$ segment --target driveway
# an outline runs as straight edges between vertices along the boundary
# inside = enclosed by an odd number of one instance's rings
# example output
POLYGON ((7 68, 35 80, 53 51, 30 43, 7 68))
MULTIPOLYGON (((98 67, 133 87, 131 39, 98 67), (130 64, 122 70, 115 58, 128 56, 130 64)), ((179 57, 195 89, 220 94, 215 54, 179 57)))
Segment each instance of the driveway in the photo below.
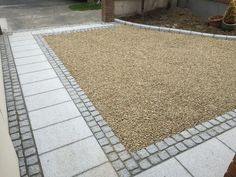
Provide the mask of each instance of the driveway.
POLYGON ((76 11, 71 11, 68 7, 68 5, 74 3, 79 2, 72 0, 41 0, 40 2, 37 0, 0 0, 0 19, 6 19, 8 24, 8 31, 14 31, 28 29, 32 29, 45 27, 56 26, 68 25, 95 22, 101 21, 101 10, 87 11, 80 12, 76 11))

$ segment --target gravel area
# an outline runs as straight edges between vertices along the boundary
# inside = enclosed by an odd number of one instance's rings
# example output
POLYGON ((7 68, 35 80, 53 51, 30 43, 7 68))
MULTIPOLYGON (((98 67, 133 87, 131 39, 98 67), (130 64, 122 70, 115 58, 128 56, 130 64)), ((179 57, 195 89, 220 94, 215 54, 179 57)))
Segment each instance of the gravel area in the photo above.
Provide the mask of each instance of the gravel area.
POLYGON ((216 28, 214 27, 208 26, 207 21, 207 19, 203 19, 202 17, 196 16, 192 14, 191 10, 184 8, 174 8, 169 10, 163 9, 157 9, 153 11, 145 13, 144 19, 141 15, 137 15, 121 18, 124 20, 133 22, 138 23, 156 26, 160 26, 165 27, 180 29, 195 31, 200 32, 211 33, 215 34, 232 35, 236 35, 236 29, 232 31, 224 31, 220 28, 216 28))
POLYGON ((72 33, 55 36, 48 36, 46 40, 71 73, 76 79, 79 84, 85 91, 96 107, 129 151, 134 151, 191 127, 201 122, 206 121, 231 110, 236 108, 236 49, 236 41, 230 41, 160 32, 121 26, 107 29, 94 30, 85 32, 72 33))

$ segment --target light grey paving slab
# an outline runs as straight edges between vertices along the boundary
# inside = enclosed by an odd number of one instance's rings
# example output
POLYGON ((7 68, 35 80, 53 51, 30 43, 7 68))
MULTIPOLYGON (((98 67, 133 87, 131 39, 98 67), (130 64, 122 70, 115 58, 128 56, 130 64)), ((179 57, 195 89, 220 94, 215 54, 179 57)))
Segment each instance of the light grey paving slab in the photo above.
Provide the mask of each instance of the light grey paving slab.
POLYGON ((43 62, 47 61, 47 58, 43 55, 39 55, 37 56, 33 56, 27 57, 16 59, 15 60, 16 66, 18 66, 23 65, 36 63, 43 62))
POLYGON ((113 168, 109 162, 106 163, 102 165, 92 169, 88 171, 77 176, 75 177, 118 177, 116 173, 113 168))
POLYGON ((32 36, 31 32, 18 32, 14 33, 10 36, 13 38, 18 37, 31 36, 32 36))
POLYGON ((15 59, 20 58, 32 56, 43 55, 43 51, 42 53, 41 49, 32 49, 25 51, 26 50, 23 51, 13 52, 13 55, 15 59))
POLYGON ((33 72, 47 69, 51 69, 52 68, 50 64, 46 61, 41 63, 36 63, 27 65, 17 66, 18 75, 19 74, 23 74, 33 72))
POLYGON ((25 98, 26 105, 28 109, 28 111, 32 111, 38 109, 50 106, 64 102, 69 101, 71 100, 70 96, 64 88, 56 90, 55 90, 48 92, 31 96, 25 98))
POLYGON ((37 44, 35 40, 26 40, 22 41, 19 41, 11 42, 11 46, 13 47, 18 46, 30 45, 34 45, 37 44))
POLYGON ((39 49, 41 48, 37 45, 39 44, 35 44, 33 45, 19 46, 12 47, 12 51, 15 52, 26 51, 34 49, 39 49))
POLYGON ((236 152, 236 128, 233 129, 228 131, 218 136, 218 140, 219 139, 229 147, 236 152))
POLYGON ((67 102, 45 108, 35 111, 29 112, 29 115, 33 131, 35 129, 41 128, 52 124, 54 124, 63 121, 80 116, 82 116, 81 115, 77 108, 72 101, 68 101, 70 102, 67 102))
POLYGON ((58 77, 57 76, 53 69, 47 69, 49 70, 44 70, 36 72, 20 75, 19 76, 21 84, 25 84, 35 82, 44 80, 54 78, 58 77))
POLYGON ((23 85, 22 84, 22 88, 24 95, 24 96, 28 96, 41 93, 57 89, 62 88, 64 87, 61 82, 58 78, 52 78, 54 79, 50 79, 42 81, 31 83, 23 85))
POLYGON ((90 169, 108 161, 106 157, 101 148, 94 137, 90 137, 88 138, 83 140, 58 149, 54 151, 44 154, 40 156, 41 163, 45 177, 69 177, 86 171, 90 169))
POLYGON ((34 40, 34 38, 30 33, 29 35, 21 36, 9 36, 10 43, 11 42, 21 41, 28 40, 34 40))
POLYGON ((41 154, 52 150, 76 141, 81 140, 92 135, 91 131, 82 117, 78 117, 78 118, 73 119, 63 122, 47 127, 40 129, 34 131, 34 135, 37 147, 39 154, 41 154))
POLYGON ((180 162, 180 163, 186 167, 191 174, 195 177, 222 177, 227 169, 229 163, 232 159, 234 154, 234 152, 232 151, 222 143, 218 140, 215 138, 204 143, 177 156, 176 157, 180 162))
POLYGON ((191 177, 191 176, 181 165, 178 161, 172 158, 173 159, 170 159, 145 171, 135 176, 136 177, 191 177))

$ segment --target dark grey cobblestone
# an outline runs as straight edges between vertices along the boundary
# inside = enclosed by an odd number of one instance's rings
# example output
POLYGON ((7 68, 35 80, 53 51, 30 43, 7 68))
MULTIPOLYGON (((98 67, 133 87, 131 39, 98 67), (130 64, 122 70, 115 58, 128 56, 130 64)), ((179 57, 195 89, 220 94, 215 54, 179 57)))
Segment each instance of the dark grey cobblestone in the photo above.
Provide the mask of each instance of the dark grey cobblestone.
POLYGON ((208 122, 203 123, 165 139, 164 141, 158 142, 140 150, 136 152, 128 153, 118 139, 114 134, 112 130, 96 109, 89 99, 86 94, 79 86, 61 62, 50 48, 41 35, 36 35, 35 37, 37 41, 40 45, 46 56, 63 83, 67 89, 71 97, 76 104, 81 113, 84 118, 100 144, 101 144, 103 150, 112 162, 112 164, 115 169, 120 176, 126 176, 135 175, 154 165, 162 162, 172 157, 181 152, 183 152, 219 134, 219 132, 225 131, 225 129, 229 127, 231 128, 235 126, 236 118, 234 122, 232 119, 232 114, 236 116, 235 112, 227 113, 226 117, 222 116, 225 120, 225 125, 221 126, 223 119, 220 121, 216 119, 213 119, 208 122))
POLYGON ((20 173, 21 177, 32 177, 34 176, 43 177, 43 176, 36 146, 32 134, 32 130, 29 123, 29 119, 24 101, 22 92, 15 65, 12 55, 9 43, 7 36, 0 36, 0 52, 3 72, 3 76, 6 96, 6 100, 8 115, 9 126, 10 130, 9 132, 13 142, 19 161, 20 173), (28 149, 26 148, 31 147, 28 149))

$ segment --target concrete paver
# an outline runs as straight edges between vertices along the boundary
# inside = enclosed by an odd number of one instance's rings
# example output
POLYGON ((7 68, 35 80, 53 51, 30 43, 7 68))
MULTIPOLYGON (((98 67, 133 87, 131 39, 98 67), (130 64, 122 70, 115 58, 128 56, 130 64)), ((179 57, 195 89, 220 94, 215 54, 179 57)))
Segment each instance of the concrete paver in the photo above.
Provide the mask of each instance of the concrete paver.
POLYGON ((43 55, 39 55, 37 56, 33 56, 27 57, 16 59, 15 58, 15 62, 17 66, 31 64, 42 62, 43 62, 47 61, 46 57, 43 55))
POLYGON ((182 165, 186 167, 191 174, 195 177, 222 177, 226 171, 230 161, 232 160, 234 153, 233 151, 232 151, 218 140, 214 138, 200 145, 181 154, 176 157, 182 165))
POLYGON ((233 129, 228 131, 218 136, 217 138, 224 143, 234 151, 236 152, 236 128, 233 129))
POLYGON ((48 79, 57 78, 57 76, 53 69, 47 69, 49 70, 45 70, 31 73, 20 75, 20 80, 21 84, 26 84, 34 82, 46 80, 48 79))
POLYGON ((14 56, 16 59, 19 58, 27 57, 32 56, 43 55, 43 52, 39 49, 32 49, 28 50, 26 53, 26 51, 22 51, 14 52, 14 56))
POLYGON ((37 82, 26 84, 22 85, 22 89, 24 94, 24 96, 28 96, 41 93, 57 89, 63 88, 63 86, 61 82, 58 78, 52 78, 54 79, 50 79, 37 82))
POLYGON ((82 115, 80 113, 72 101, 68 101, 70 102, 67 102, 52 106, 42 109, 35 111, 29 112, 29 115, 32 126, 33 129, 37 129, 63 121, 80 116, 82 115))
POLYGON ((22 74, 29 73, 37 71, 45 70, 46 69, 50 69, 52 68, 50 64, 46 61, 47 62, 36 63, 32 64, 24 65, 17 67, 18 74, 22 74))
POLYGON ((71 99, 69 95, 65 89, 63 88, 61 89, 55 90, 44 93, 31 96, 27 97, 25 97, 26 105, 29 111, 37 110, 38 109, 43 108, 54 105, 68 101, 72 100, 71 99))
POLYGON ((113 168, 109 162, 106 163, 102 165, 92 169, 84 173, 77 176, 75 177, 118 177, 113 168))
POLYGON ((57 148, 79 140, 81 140, 87 137, 92 136, 92 134, 89 128, 86 124, 82 117, 77 117, 79 118, 72 119, 65 122, 58 123, 51 126, 40 129, 34 131, 34 135, 38 150, 39 154, 47 152, 57 148))
POLYGON ((45 177, 59 177, 72 176, 83 172, 88 170, 89 169, 97 166, 103 163, 108 161, 106 157, 101 148, 94 137, 91 137, 72 144, 56 150, 42 155, 40 157, 41 162, 45 177))
POLYGON ((161 164, 151 168, 152 169, 147 170, 140 174, 135 176, 136 177, 191 177, 191 176, 181 165, 178 161, 172 158, 172 159, 166 161, 161 164))
POLYGON ((13 53, 18 52, 24 51, 27 52, 29 50, 36 49, 40 49, 38 45, 34 44, 34 45, 18 46, 12 47, 12 49, 13 53))

